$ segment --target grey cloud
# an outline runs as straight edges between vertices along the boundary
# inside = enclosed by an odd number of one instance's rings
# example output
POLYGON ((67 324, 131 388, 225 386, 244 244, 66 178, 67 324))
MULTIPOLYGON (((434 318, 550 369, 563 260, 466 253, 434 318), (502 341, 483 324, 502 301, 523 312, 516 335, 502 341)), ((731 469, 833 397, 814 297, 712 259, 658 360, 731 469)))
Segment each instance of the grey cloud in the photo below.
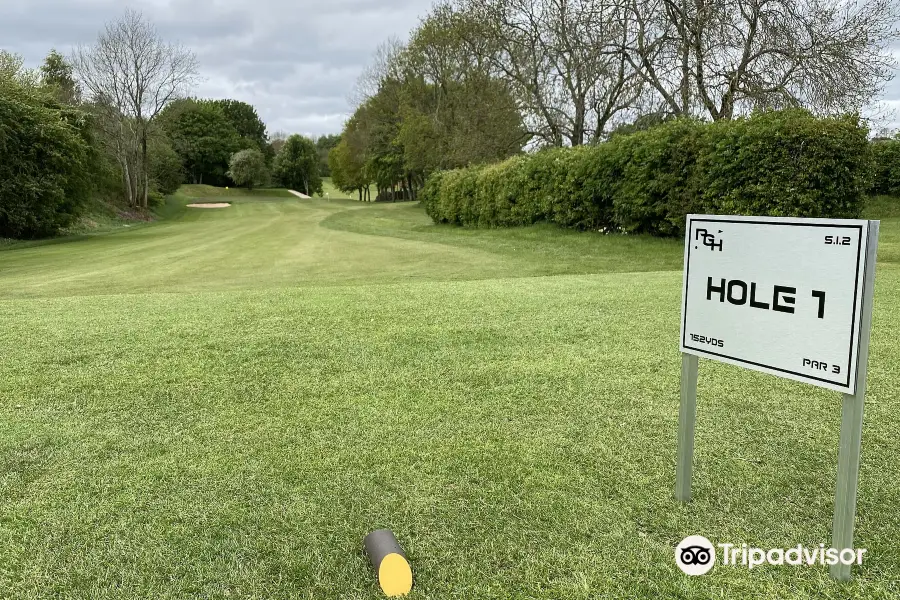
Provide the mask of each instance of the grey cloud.
POLYGON ((0 47, 23 55, 28 66, 38 66, 52 46, 65 54, 79 44, 92 43, 105 23, 120 16, 127 6, 142 11, 166 39, 184 44, 197 54, 203 80, 192 93, 202 97, 229 97, 252 103, 271 130, 317 134, 338 132, 351 109, 346 99, 375 48, 391 35, 404 39, 431 5, 431 0, 130 0, 0 0, 0 47))
MULTIPOLYGON (((281 130, 311 134, 337 132, 351 109, 346 99, 376 46, 392 35, 404 39, 429 8, 433 0, 0 0, 0 47, 22 54, 29 66, 37 66, 52 46, 65 53, 78 44, 92 42, 107 21, 117 18, 128 6, 142 11, 168 40, 182 42, 197 54, 203 79, 193 94, 204 97, 229 97, 252 103, 271 131, 281 130)), ((885 85, 884 105, 900 108, 900 79, 885 85)), ((882 117, 882 121, 897 123, 897 117, 882 117)), ((900 40, 894 50, 900 52, 900 40)))

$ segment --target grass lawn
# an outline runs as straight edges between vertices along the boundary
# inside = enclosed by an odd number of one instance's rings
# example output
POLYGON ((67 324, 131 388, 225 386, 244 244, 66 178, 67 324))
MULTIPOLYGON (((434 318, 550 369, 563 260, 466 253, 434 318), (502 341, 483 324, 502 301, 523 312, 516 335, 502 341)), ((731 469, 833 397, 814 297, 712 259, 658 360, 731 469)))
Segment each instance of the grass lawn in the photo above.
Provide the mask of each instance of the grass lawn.
MULTIPOLYGON (((358 195, 354 192, 350 193, 344 192, 336 188, 333 183, 331 177, 323 177, 323 195, 328 194, 327 198, 334 199, 343 199, 358 200, 358 195)), ((377 194, 377 190, 374 185, 370 185, 370 192, 373 200, 377 194)))
POLYGON ((678 351, 682 242, 573 232, 546 227, 499 230, 469 230, 432 226, 417 204, 369 204, 228 190, 229 209, 185 209, 183 203, 222 194, 187 185, 166 209, 173 218, 156 224, 67 242, 0 250, 0 599, 318 598, 372 599, 381 597, 360 547, 364 533, 381 526, 394 529, 411 559, 415 584, 410 598, 895 598, 900 592, 900 446, 897 442, 900 408, 900 215, 889 198, 872 203, 869 217, 885 217, 882 226, 856 540, 869 553, 850 584, 833 583, 824 567, 717 568, 706 577, 688 578, 674 564, 674 546, 688 534, 769 548, 829 543, 840 417, 840 397, 834 393, 708 361, 701 364, 693 502, 685 507, 673 500, 680 358, 678 351))

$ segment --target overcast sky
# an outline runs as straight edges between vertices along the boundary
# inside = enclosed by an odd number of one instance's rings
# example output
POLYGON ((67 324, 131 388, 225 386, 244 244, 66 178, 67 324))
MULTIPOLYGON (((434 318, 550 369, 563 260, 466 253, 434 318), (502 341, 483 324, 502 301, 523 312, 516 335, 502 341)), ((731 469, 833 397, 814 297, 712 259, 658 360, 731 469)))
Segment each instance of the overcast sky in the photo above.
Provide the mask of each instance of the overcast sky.
MULTIPOLYGON (((105 22, 119 17, 128 6, 139 10, 156 25, 166 39, 183 43, 197 54, 203 81, 195 91, 196 96, 240 99, 254 105, 271 133, 280 130, 290 133, 319 134, 339 132, 351 109, 347 101, 359 74, 377 46, 393 35, 405 41, 409 32, 427 12, 433 0, 0 0, 0 48, 21 54, 29 67, 37 67, 52 47, 67 55, 75 44, 93 42, 105 22)), ((881 106, 900 107, 900 78, 887 85, 881 106)), ((881 125, 891 125, 897 120, 894 111, 881 118, 881 125)))
POLYGON ((0 0, 0 48, 23 55, 28 67, 37 67, 53 46, 67 56, 74 45, 92 43, 105 22, 119 17, 128 6, 142 11, 168 41, 179 41, 193 50, 199 59, 202 81, 194 94, 201 97, 232 98, 252 103, 270 131, 311 134, 339 133, 350 109, 347 99, 359 74, 377 46, 392 35, 404 40, 431 6, 432 0, 0 0))

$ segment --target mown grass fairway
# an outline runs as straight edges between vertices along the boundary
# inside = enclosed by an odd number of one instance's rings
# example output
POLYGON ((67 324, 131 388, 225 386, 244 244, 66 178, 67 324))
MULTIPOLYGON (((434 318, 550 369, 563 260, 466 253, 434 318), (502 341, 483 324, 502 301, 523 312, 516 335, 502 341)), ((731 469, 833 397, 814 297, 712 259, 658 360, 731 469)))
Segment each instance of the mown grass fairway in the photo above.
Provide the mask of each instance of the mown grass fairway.
POLYGON ((712 362, 701 363, 694 502, 682 507, 673 498, 680 356, 678 350, 682 248, 679 241, 575 233, 548 228, 477 231, 434 227, 415 204, 375 205, 233 192, 229 209, 171 209, 179 218, 114 234, 0 251, 0 598, 380 598, 360 546, 364 534, 377 527, 391 527, 405 546, 414 569, 414 598, 620 598, 663 597, 894 598, 900 591, 900 450, 897 443, 900 365, 900 217, 883 220, 858 513, 857 544, 870 552, 849 585, 830 581, 825 567, 717 568, 707 576, 688 579, 674 564, 674 546, 688 534, 769 548, 829 543, 840 416, 839 395, 712 362))
MULTIPOLYGON (((358 194, 355 192, 348 193, 340 190, 334 185, 331 177, 323 177, 323 197, 327 194, 327 198, 332 199, 358 199, 358 194)), ((370 185, 370 193, 373 200, 377 194, 377 189, 374 185, 370 185)))

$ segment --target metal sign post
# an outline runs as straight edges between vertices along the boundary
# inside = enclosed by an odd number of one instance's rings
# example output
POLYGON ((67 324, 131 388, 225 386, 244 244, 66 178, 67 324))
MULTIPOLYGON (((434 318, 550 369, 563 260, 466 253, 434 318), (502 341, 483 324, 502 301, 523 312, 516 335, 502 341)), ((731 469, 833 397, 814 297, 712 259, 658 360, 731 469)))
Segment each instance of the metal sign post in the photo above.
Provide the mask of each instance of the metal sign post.
POLYGON ((696 402, 699 360, 696 355, 682 353, 681 398, 679 413, 679 424, 677 458, 676 485, 676 498, 683 503, 691 500, 691 485, 696 413, 696 402))
MULTIPOLYGON (((870 221, 863 289, 862 312, 856 386, 855 393, 843 395, 842 419, 840 436, 832 540, 832 548, 840 550, 853 549, 853 543, 861 446, 864 405, 867 383, 867 370, 873 307, 877 246, 880 221, 870 221)), ((852 566, 839 563, 830 567, 831 576, 839 580, 850 580, 852 566)))
MULTIPOLYGON (((860 459, 862 426, 873 303, 879 221, 866 221, 689 215, 686 238, 682 318, 682 365, 675 495, 679 501, 690 502, 699 356, 844 392, 835 499, 832 548, 852 551, 860 459)), ((833 578, 846 581, 851 575, 851 566, 839 563, 829 568, 833 578)))

